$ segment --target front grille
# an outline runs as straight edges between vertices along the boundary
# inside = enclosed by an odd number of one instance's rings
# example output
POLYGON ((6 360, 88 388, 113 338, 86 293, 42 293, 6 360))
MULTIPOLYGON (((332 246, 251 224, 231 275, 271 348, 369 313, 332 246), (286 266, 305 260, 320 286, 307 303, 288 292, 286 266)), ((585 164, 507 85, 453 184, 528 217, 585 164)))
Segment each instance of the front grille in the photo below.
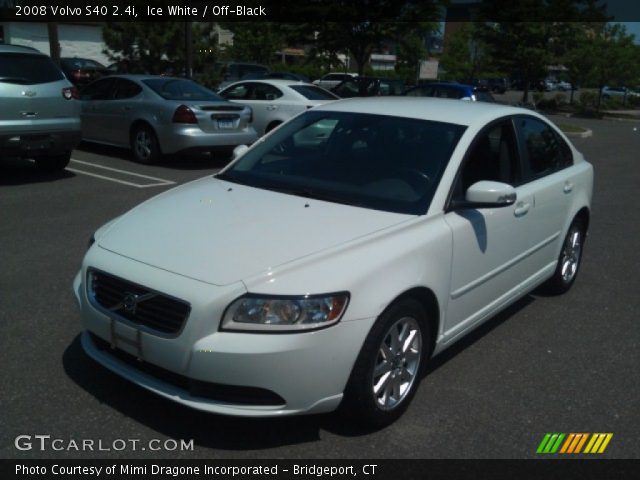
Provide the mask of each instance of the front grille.
POLYGON ((115 276, 91 269, 88 274, 89 298, 108 315, 121 317, 137 325, 165 334, 176 334, 180 332, 190 312, 190 307, 188 303, 115 276))
POLYGON ((147 362, 139 360, 134 356, 117 348, 112 348, 108 342, 90 332, 91 340, 99 350, 125 363, 136 370, 154 377, 164 382, 189 392, 191 396, 209 399, 229 404, 274 406, 285 405, 285 400, 279 395, 269 390, 256 387, 239 386, 213 383, 195 380, 167 370, 147 362))

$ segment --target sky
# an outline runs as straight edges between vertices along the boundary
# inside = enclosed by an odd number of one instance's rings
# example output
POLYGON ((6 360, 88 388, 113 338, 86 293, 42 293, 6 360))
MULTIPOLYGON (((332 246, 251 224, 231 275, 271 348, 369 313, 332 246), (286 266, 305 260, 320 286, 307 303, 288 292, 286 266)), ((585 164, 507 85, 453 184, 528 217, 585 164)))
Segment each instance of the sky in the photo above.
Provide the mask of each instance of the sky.
POLYGON ((636 44, 640 44, 640 22, 619 22, 624 25, 625 25, 627 32, 635 35, 635 42, 636 44))

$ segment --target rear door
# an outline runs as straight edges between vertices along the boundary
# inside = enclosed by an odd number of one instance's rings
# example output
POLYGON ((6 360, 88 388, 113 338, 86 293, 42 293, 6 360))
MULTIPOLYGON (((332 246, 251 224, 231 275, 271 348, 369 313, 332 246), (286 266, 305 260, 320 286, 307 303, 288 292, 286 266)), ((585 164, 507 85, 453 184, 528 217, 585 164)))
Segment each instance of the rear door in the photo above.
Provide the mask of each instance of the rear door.
POLYGON ((522 182, 534 194, 534 205, 530 213, 531 220, 529 238, 531 253, 530 260, 535 271, 540 271, 550 264, 556 261, 560 245, 563 239, 563 230, 570 211, 574 193, 573 190, 578 168, 573 168, 573 161, 571 149, 556 131, 549 125, 540 119, 523 115, 516 117, 515 122, 520 147, 522 164, 522 182))
POLYGON ((105 104, 105 110, 112 119, 109 125, 105 125, 105 136, 107 136, 109 142, 120 145, 129 145, 129 131, 133 117, 136 113, 136 105, 142 92, 142 87, 136 83, 130 80, 122 78, 117 78, 114 85, 112 99, 105 104))
POLYGON ((254 82, 243 82, 227 88, 219 94, 224 98, 239 103, 247 105, 251 107, 253 111, 253 126, 260 136, 264 134, 266 128, 269 124, 274 119, 282 105, 278 100, 283 95, 280 90, 266 83, 254 82))
POLYGON ((44 55, 27 53, 8 53, 0 53, 0 128, 5 132, 39 132, 77 128, 79 109, 76 101, 64 99, 63 89, 72 87, 61 71, 50 58, 44 55))

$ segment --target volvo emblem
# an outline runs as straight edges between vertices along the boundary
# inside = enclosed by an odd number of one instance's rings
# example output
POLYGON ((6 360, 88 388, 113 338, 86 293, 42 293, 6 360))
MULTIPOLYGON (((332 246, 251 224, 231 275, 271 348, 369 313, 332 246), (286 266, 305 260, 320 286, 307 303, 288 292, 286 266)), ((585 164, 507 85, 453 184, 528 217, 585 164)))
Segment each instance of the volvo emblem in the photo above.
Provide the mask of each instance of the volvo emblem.
POLYGON ((143 294, 137 294, 129 292, 124 292, 124 296, 121 302, 118 303, 109 308, 110 311, 117 311, 122 310, 131 314, 135 315, 138 304, 145 301, 153 298, 160 295, 154 292, 151 292, 143 294))
POLYGON ((122 304, 124 310, 130 313, 135 313, 136 308, 138 300, 137 295, 131 293, 127 293, 124 298, 122 304))
POLYGON ((36 91, 26 90, 24 91, 22 91, 22 95, 28 97, 33 97, 37 95, 37 93, 36 91))

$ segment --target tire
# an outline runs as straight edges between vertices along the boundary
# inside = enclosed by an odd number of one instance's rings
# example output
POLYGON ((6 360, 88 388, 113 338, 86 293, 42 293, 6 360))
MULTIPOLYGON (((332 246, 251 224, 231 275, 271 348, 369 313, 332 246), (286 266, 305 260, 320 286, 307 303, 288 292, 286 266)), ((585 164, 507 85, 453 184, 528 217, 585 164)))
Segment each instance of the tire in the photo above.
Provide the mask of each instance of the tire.
POLYGON ((572 223, 563 242, 557 265, 553 275, 543 286, 543 291, 548 294, 557 295, 563 294, 569 290, 575 281, 580 267, 586 234, 586 228, 584 222, 580 219, 576 218, 572 223))
POLYGON ((136 126, 132 132, 130 143, 134 158, 136 162, 144 164, 153 164, 158 162, 162 157, 156 134, 149 126, 144 125, 136 126))
POLYGON ((379 428, 391 424, 404 413, 415 393, 430 350, 431 343, 424 309, 420 303, 413 299, 403 299, 388 307, 377 320, 368 335, 356 361, 346 388, 341 409, 350 418, 367 427, 379 428), (407 342, 412 334, 414 339, 407 342))
POLYGON ((71 152, 65 152, 67 153, 56 155, 49 155, 36 157, 35 159, 37 167, 42 171, 50 173, 62 171, 66 168, 70 161, 71 156, 71 152))

